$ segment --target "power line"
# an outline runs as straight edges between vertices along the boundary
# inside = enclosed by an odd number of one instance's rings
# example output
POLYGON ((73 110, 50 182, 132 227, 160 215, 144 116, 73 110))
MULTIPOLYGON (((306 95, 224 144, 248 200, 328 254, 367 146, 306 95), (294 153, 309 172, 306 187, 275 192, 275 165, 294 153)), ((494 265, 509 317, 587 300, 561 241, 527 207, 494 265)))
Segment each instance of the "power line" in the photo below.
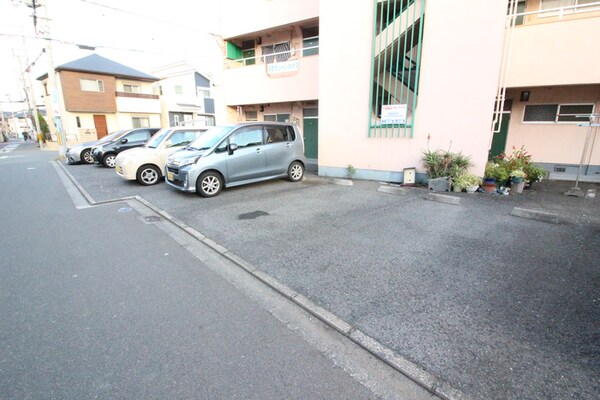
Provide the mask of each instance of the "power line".
POLYGON ((217 37, 221 36, 211 32, 209 32, 200 30, 196 28, 161 19, 144 15, 115 7, 100 3, 90 0, 79 0, 83 2, 91 4, 96 6, 106 8, 115 11, 127 14, 154 21, 173 26, 190 30, 196 32, 201 33, 205 33, 217 37))

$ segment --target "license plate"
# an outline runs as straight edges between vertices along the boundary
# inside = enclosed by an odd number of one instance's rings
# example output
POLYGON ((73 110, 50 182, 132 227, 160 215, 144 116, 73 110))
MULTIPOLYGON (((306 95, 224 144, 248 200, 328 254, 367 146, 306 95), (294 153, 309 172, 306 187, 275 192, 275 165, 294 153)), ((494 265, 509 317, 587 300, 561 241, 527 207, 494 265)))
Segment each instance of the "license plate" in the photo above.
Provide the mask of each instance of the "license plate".
POLYGON ((174 180, 173 173, 171 172, 167 172, 167 179, 171 181, 173 181, 174 180))

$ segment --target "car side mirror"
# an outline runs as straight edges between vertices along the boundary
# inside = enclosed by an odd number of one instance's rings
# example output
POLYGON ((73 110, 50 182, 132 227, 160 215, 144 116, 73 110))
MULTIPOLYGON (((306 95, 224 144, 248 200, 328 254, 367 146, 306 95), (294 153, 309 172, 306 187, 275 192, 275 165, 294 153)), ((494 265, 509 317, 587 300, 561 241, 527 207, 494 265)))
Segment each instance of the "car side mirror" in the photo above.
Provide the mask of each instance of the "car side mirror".
POLYGON ((128 142, 128 139, 127 138, 123 138, 122 140, 121 138, 121 143, 124 144, 128 142))
POLYGON ((233 155, 233 153, 240 147, 237 144, 233 143, 232 143, 228 145, 228 149, 229 155, 233 155))

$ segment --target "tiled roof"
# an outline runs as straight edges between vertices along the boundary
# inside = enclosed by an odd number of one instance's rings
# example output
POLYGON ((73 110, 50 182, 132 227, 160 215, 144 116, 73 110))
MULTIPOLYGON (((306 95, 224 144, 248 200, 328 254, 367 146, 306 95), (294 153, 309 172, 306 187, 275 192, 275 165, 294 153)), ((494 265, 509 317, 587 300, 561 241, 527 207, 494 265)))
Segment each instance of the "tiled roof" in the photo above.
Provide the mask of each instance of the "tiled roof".
MULTIPOLYGON (((92 54, 92 55, 60 65, 55 68, 56 71, 66 70, 70 71, 85 72, 114 76, 120 78, 127 78, 148 81, 158 81, 158 78, 116 62, 96 54, 92 54)), ((46 78, 48 74, 46 74, 37 79, 42 80, 46 78)))

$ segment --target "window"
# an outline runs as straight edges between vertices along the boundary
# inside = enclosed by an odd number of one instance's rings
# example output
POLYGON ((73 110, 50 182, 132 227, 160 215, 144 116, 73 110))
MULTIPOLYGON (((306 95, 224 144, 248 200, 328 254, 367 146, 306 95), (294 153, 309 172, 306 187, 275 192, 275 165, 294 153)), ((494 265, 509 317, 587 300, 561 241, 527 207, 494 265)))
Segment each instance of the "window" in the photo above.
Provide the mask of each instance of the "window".
POLYGON ((303 28, 303 56, 317 55, 319 52, 318 46, 319 44, 319 27, 303 28))
POLYGON ((193 141, 199 136, 199 131, 193 130, 188 131, 179 131, 174 133, 169 139, 170 144, 167 147, 184 146, 189 144, 193 141))
POLYGON ((540 105, 526 105, 523 118, 523 123, 534 123, 539 122, 543 123, 568 122, 585 122, 589 121, 589 117, 586 116, 593 113, 594 104, 544 104, 540 105))
POLYGON ((267 133, 267 143, 272 143, 288 141, 288 133, 286 127, 266 127, 267 133))
POLYGON ((132 124, 133 128, 137 128, 148 127, 150 126, 149 119, 148 117, 132 117, 132 124))
POLYGON ((175 94, 180 95, 184 94, 183 93, 183 89, 181 85, 175 85, 174 88, 175 94))
POLYGON ((80 79, 80 83, 81 89, 83 91, 105 92, 104 91, 103 81, 101 80, 80 79))
POLYGON ((277 44, 261 46, 263 57, 263 62, 268 64, 276 61, 281 62, 287 61, 290 57, 290 42, 283 42, 277 44))
POLYGON ((265 114, 264 117, 264 121, 279 122, 289 122, 290 118, 290 114, 288 113, 286 114, 265 114))
POLYGON ((142 131, 133 132, 132 134, 125 136, 128 140, 128 142, 134 142, 147 141, 150 137, 150 133, 146 130, 140 130, 142 131))
POLYGON ((244 64, 247 65, 253 65, 256 63, 255 56, 255 44, 254 40, 247 40, 242 42, 242 58, 244 58, 244 64))
POLYGON ((246 111, 245 114, 245 120, 248 121, 257 121, 257 111, 246 111))
POLYGON ((261 145, 263 141, 263 132, 262 127, 258 126, 251 127, 246 127, 241 129, 233 135, 228 141, 233 144, 237 144, 239 148, 245 147, 261 145))
POLYGON ((123 89, 125 93, 141 93, 141 87, 140 85, 130 84, 124 84, 123 87, 123 89))
POLYGON ((196 87, 196 91, 197 97, 206 98, 210 98, 210 89, 201 87, 197 86, 199 87, 196 87))
POLYGON ((557 122, 587 122, 590 120, 589 115, 593 113, 594 104, 568 105, 560 105, 558 111, 557 122))

